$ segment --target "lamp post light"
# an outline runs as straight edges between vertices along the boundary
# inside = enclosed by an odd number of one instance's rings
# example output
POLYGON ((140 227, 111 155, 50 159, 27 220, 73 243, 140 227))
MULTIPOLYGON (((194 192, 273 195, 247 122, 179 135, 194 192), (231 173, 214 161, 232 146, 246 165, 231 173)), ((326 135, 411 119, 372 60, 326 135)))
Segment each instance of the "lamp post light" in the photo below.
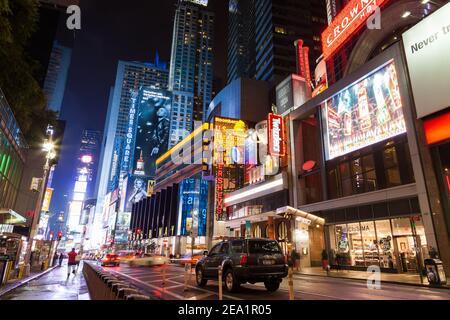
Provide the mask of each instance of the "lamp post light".
POLYGON ((29 240, 27 245, 27 249, 25 257, 25 274, 29 275, 31 270, 31 266, 30 259, 32 246, 38 227, 38 223, 43 202, 46 189, 47 181, 51 165, 51 161, 56 158, 55 145, 52 140, 52 136, 50 134, 50 138, 45 140, 43 146, 43 151, 46 152, 46 161, 43 167, 43 174, 40 191, 36 203, 31 225, 30 232, 29 240))

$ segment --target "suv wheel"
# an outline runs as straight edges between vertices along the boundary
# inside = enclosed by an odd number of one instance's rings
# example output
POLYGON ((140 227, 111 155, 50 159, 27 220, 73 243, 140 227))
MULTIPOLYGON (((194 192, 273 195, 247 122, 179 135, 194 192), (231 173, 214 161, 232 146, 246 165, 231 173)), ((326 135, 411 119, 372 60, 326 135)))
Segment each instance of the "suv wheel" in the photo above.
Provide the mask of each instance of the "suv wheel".
POLYGON ((239 289, 240 285, 237 280, 233 273, 232 269, 228 269, 225 273, 225 286, 227 291, 231 293, 234 292, 235 292, 239 289))
POLYGON ((199 287, 203 287, 206 286, 208 280, 203 277, 203 272, 201 267, 198 267, 196 270, 196 282, 199 287))
POLYGON ((274 280, 266 280, 264 283, 264 284, 266 288, 269 292, 274 292, 278 290, 280 286, 280 283, 278 281, 274 280))

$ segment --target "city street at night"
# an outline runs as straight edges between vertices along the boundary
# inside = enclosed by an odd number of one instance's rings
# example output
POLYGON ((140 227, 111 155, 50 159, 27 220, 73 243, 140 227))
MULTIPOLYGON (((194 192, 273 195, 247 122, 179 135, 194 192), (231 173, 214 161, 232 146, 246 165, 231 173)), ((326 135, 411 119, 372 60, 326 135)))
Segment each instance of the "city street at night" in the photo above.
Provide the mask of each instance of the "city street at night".
MULTIPOLYGON (((76 305, 112 303, 113 308, 93 308, 114 313, 116 304, 147 304, 164 311, 192 319, 235 315, 274 317, 303 314, 305 310, 339 316, 351 307, 340 307, 358 301, 381 305, 365 310, 381 317, 382 304, 412 303, 412 308, 395 308, 401 312, 419 309, 412 301, 436 305, 450 302, 450 47, 450 0, 0 0, 0 316, 4 305, 27 301, 67 301, 76 305), (296 308, 301 302, 335 307, 296 308)), ((116 307, 131 314, 149 309, 116 307)), ((431 314, 440 308, 424 307, 431 314)))

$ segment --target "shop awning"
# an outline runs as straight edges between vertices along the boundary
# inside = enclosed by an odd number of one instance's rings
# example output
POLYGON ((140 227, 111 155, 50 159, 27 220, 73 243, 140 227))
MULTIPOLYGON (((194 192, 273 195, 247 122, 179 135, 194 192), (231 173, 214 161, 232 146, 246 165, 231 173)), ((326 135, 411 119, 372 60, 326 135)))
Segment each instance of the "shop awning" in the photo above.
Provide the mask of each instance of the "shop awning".
POLYGON ((9 225, 25 225, 27 221, 27 219, 21 215, 14 211, 10 209, 0 209, 0 224, 9 225))
POLYGON ((224 222, 221 223, 223 223, 225 228, 238 228, 242 225, 246 223, 246 221, 251 221, 249 222, 254 223, 268 220, 268 217, 280 218, 282 217, 278 217, 274 211, 270 211, 265 213, 254 215, 244 217, 237 219, 224 222))
POLYGON ((325 219, 322 218, 304 211, 296 209, 292 207, 287 206, 277 209, 277 212, 276 210, 277 215, 287 218, 297 217, 305 219, 307 221, 311 221, 311 224, 314 224, 325 225, 325 219))

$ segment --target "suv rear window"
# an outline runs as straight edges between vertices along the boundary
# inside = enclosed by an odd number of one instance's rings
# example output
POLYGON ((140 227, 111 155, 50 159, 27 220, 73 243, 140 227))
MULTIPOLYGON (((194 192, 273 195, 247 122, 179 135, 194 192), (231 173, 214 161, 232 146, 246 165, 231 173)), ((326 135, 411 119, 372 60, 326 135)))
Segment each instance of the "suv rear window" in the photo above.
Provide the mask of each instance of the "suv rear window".
POLYGON ((248 249, 250 254, 268 254, 281 253, 281 250, 277 242, 278 241, 271 241, 269 240, 265 241, 257 240, 259 241, 254 240, 250 240, 249 242, 248 240, 248 249))

